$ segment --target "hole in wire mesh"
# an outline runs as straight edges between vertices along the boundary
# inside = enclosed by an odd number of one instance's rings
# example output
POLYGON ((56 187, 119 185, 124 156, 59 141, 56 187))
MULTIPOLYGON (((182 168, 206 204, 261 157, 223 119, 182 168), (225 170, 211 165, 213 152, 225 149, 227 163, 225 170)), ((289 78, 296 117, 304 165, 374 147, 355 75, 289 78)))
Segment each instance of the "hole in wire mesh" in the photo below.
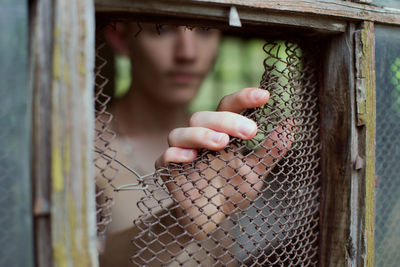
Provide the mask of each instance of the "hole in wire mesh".
MULTIPOLYGON (((135 235, 130 237, 132 241, 132 262, 138 265, 155 266, 189 266, 193 265, 232 266, 240 265, 253 266, 280 266, 317 265, 318 235, 319 186, 320 178, 319 165, 318 112, 315 56, 313 47, 300 46, 298 42, 265 41, 264 71, 260 87, 269 91, 272 98, 263 107, 246 110, 243 115, 257 122, 258 132, 254 138, 248 141, 232 138, 227 146, 219 151, 200 150, 195 161, 183 164, 172 163, 140 181, 144 193, 137 199, 138 215, 134 220, 135 235)), ((95 149, 98 155, 95 162, 98 173, 96 177, 99 233, 104 233, 111 218, 111 208, 113 204, 113 196, 118 189, 115 183, 120 170, 116 166, 118 149, 113 149, 110 145, 115 136, 110 127, 112 116, 107 109, 108 97, 101 92, 108 79, 101 74, 101 69, 106 63, 99 53, 103 47, 101 43, 97 48, 96 91, 96 117, 97 145, 95 149)))

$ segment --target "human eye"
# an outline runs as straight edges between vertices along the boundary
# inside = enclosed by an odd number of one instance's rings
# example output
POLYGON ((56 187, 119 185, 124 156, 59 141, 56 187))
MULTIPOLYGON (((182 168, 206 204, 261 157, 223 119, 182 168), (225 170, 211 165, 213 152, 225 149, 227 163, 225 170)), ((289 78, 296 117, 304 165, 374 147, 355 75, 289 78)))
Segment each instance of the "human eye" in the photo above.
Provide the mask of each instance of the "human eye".
POLYGON ((156 32, 160 35, 167 35, 172 34, 176 31, 176 27, 169 25, 157 25, 156 28, 156 32))
POLYGON ((199 28, 195 28, 196 33, 203 35, 209 35, 212 30, 208 28, 204 27, 197 27, 199 28))
POLYGON ((204 27, 199 27, 194 29, 197 35, 204 37, 208 37, 213 36, 218 34, 218 30, 208 28, 204 27))

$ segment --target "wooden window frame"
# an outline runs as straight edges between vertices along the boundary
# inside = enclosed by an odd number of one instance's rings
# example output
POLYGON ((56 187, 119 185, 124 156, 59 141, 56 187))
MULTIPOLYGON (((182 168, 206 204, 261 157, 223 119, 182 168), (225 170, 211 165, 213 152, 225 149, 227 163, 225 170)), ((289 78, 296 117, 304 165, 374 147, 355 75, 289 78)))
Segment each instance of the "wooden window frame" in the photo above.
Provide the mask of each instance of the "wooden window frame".
POLYGON ((295 29, 305 35, 322 36, 326 45, 322 55, 320 99, 322 156, 321 164, 323 177, 321 199, 320 266, 373 266, 374 252, 375 121, 375 94, 374 23, 400 26, 400 10, 377 7, 363 2, 294 0, 281 1, 241 0, 113 0, 38 0, 31 2, 31 49, 31 84, 34 95, 33 106, 33 130, 36 140, 33 147, 33 171, 36 265, 41 266, 97 266, 96 232, 93 173, 93 133, 94 43, 94 15, 159 19, 163 21, 197 23, 220 27, 227 27, 230 7, 236 7, 244 26, 256 30, 267 25, 288 31, 295 29))

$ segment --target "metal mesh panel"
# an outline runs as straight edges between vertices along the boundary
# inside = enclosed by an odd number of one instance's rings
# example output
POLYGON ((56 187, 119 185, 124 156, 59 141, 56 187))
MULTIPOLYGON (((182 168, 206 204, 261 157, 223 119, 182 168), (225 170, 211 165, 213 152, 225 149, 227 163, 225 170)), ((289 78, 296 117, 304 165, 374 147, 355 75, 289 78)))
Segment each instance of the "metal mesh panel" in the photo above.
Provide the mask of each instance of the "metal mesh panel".
POLYGON ((400 30, 391 30, 385 27, 377 27, 376 30, 377 37, 376 42, 376 74, 377 78, 376 103, 377 110, 376 115, 376 169, 377 181, 376 185, 375 230, 375 266, 398 266, 400 261, 400 255, 397 251, 400 244, 400 201, 399 197, 400 193, 400 177, 399 173, 400 169, 399 159, 400 155, 400 51, 399 47, 400 39, 394 39, 393 36, 398 36, 400 30))
POLYGON ((96 173, 95 179, 96 181, 96 199, 97 209, 96 207, 98 234, 104 234, 106 230, 106 226, 111 222, 111 210, 113 203, 114 187, 112 182, 116 179, 119 170, 112 164, 115 160, 117 152, 110 145, 112 141, 115 137, 115 133, 111 130, 110 125, 112 118, 112 114, 107 111, 107 105, 110 101, 111 97, 104 93, 103 90, 109 80, 100 73, 107 63, 107 61, 100 54, 105 45, 104 41, 99 43, 96 48, 95 92, 95 154, 94 161, 96 173))
POLYGON ((96 48, 96 121, 95 160, 96 172, 98 233, 103 235, 110 220, 114 194, 122 188, 117 187, 118 169, 117 164, 127 169, 138 178, 138 184, 126 186, 144 190, 144 196, 136 203, 142 213, 133 221, 138 234, 132 238, 133 250, 132 262, 138 265, 161 266, 196 266, 200 265, 225 266, 245 265, 252 266, 312 266, 317 264, 320 178, 319 167, 318 113, 316 71, 314 61, 317 56, 314 46, 300 46, 295 42, 278 42, 268 41, 264 46, 266 57, 264 61, 265 72, 261 82, 261 88, 268 90, 272 97, 264 107, 246 110, 243 115, 257 122, 258 134, 249 142, 232 137, 228 146, 219 152, 201 150, 194 162, 183 164, 173 164, 158 170, 153 175, 141 176, 116 159, 117 151, 109 147, 116 135, 111 130, 112 115, 106 110, 110 99, 103 91, 109 80, 101 73, 107 62, 100 54, 105 44, 100 41, 96 48))
POLYGON ((260 86, 271 92, 271 100, 264 107, 248 110, 242 114, 258 123, 258 135, 248 142, 233 137, 228 146, 222 150, 217 152, 203 150, 194 162, 183 164, 170 164, 167 168, 159 169, 153 176, 142 181, 146 195, 139 200, 138 206, 142 213, 134 222, 140 233, 132 239, 135 253, 131 260, 139 265, 162 266, 166 265, 195 266, 199 265, 298 266, 312 266, 317 264, 319 189, 319 166, 318 115, 316 73, 313 62, 306 49, 293 42, 279 43, 267 42, 264 47, 266 58, 264 62, 265 72, 260 86))

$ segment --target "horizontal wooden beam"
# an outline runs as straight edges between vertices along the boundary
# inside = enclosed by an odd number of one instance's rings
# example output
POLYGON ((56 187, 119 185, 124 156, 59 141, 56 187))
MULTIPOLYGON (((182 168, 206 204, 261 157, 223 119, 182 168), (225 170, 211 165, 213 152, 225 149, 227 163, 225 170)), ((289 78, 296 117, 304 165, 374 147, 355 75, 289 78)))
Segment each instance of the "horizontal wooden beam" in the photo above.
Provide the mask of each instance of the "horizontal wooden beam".
POLYGON ((227 21, 230 6, 235 6, 238 10, 241 18, 244 22, 251 23, 266 23, 304 27, 331 32, 343 32, 344 30, 346 21, 371 21, 385 24, 400 25, 400 9, 384 7, 380 7, 369 4, 338 0, 323 0, 318 1, 314 0, 271 0, 267 1, 259 0, 151 0, 144 1, 131 0, 95 0, 97 12, 127 12, 136 13, 140 12, 145 13, 170 15, 223 20, 227 21))
POLYGON ((192 1, 212 4, 217 3, 227 5, 231 5, 249 7, 253 7, 259 9, 271 10, 275 11, 301 13, 305 15, 310 14, 340 18, 347 20, 371 21, 389 24, 400 25, 400 9, 385 7, 380 7, 365 3, 361 3, 339 0, 287 0, 283 1, 279 0, 267 0, 269 1, 259 0, 192 0, 192 1))
MULTIPOLYGON (((190 0, 186 1, 178 0, 149 0, 145 1, 129 0, 96 0, 96 13, 105 13, 124 16, 124 14, 143 18, 150 15, 173 17, 192 20, 195 23, 199 23, 199 19, 213 22, 215 26, 222 25, 228 25, 229 14, 230 8, 233 4, 222 1, 204 1, 190 0)), ((242 24, 246 26, 265 25, 291 26, 310 29, 320 32, 331 32, 336 33, 345 31, 346 25, 345 21, 336 19, 329 17, 323 17, 311 14, 305 16, 304 14, 289 12, 277 12, 277 10, 263 8, 256 5, 253 6, 242 0, 242 5, 234 4, 237 8, 242 24)))

